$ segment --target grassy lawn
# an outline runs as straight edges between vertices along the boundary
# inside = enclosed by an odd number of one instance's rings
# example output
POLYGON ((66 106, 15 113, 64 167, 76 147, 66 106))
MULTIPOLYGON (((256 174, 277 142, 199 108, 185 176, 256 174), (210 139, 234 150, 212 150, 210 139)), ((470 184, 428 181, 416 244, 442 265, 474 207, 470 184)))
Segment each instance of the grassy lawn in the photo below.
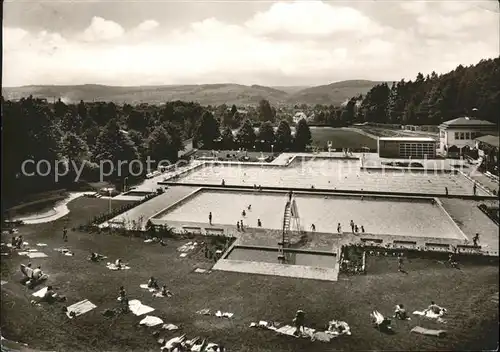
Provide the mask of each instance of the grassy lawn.
POLYGON ((336 128, 323 127, 317 128, 312 127, 311 130, 313 145, 326 149, 328 141, 332 141, 332 149, 339 149, 345 148, 356 149, 367 147, 376 152, 377 147, 377 141, 369 137, 353 131, 336 128))
MULTIPOLYGON (((30 243, 44 242, 49 245, 43 250, 50 258, 32 260, 34 265, 41 264, 43 270, 50 274, 49 284, 68 297, 68 305, 86 298, 99 307, 71 321, 65 316, 58 305, 37 307, 29 304, 32 292, 20 284, 19 264, 28 260, 15 254, 8 257, 2 256, 1 279, 9 282, 2 286, 1 329, 3 337, 27 343, 33 348, 62 351, 159 351, 153 334, 154 328, 141 328, 136 325, 142 318, 130 314, 106 319, 101 313, 104 309, 117 307, 118 286, 124 285, 131 299, 135 298, 157 310, 150 314, 181 327, 181 332, 162 332, 161 337, 173 337, 186 333, 189 338, 200 336, 223 344, 229 351, 274 351, 391 350, 481 350, 497 348, 498 336, 498 266, 467 266, 461 270, 449 269, 436 262, 416 259, 404 264, 408 275, 398 273, 396 258, 368 257, 368 275, 342 278, 337 283, 223 272, 204 274, 192 273, 196 267, 209 268, 213 263, 205 259, 202 251, 180 258, 176 248, 188 240, 169 239, 166 247, 143 243, 142 239, 108 234, 89 234, 70 231, 68 245, 75 253, 74 257, 64 256, 52 249, 62 246, 61 230, 64 225, 75 226, 109 207, 107 200, 80 198, 69 204, 70 214, 52 223, 19 227, 20 231, 30 243), (330 319, 344 320, 351 326, 352 336, 343 336, 329 343, 315 342, 276 335, 271 331, 248 328, 251 321, 270 320, 290 323, 299 307, 306 311, 306 326, 323 329, 330 319), (369 314, 374 308, 387 315, 392 313, 395 304, 402 303, 411 311, 425 308, 431 299, 448 309, 447 324, 443 325, 414 316, 407 322, 394 322, 395 335, 381 334, 371 326, 369 314), (119 272, 109 271, 103 263, 91 263, 85 259, 91 250, 108 256, 110 261, 121 257, 132 269, 119 272), (173 292, 174 297, 158 299, 138 287, 146 282, 149 276, 155 276, 173 292), (410 329, 417 325, 448 330, 448 336, 440 338, 411 334, 410 329), (195 314, 203 308, 233 312, 235 316, 230 320, 195 314)), ((9 236, 2 235, 2 242, 8 242, 9 236)))

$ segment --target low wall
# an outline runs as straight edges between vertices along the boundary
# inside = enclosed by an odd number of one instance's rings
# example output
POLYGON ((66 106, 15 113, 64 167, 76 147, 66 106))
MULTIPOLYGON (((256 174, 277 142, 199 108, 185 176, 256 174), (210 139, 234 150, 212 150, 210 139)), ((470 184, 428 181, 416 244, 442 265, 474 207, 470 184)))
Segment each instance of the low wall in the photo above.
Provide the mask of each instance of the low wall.
MULTIPOLYGON (((326 194, 347 194, 363 196, 371 195, 374 196, 378 195, 407 197, 416 198, 428 198, 441 197, 462 199, 471 200, 498 200, 497 196, 463 195, 447 194, 421 193, 397 192, 354 190, 329 189, 313 188, 279 187, 261 186, 261 189, 267 191, 280 191, 287 192, 291 191, 296 192, 305 192, 313 194, 323 193, 326 194)), ((208 188, 207 187, 215 189, 254 190, 253 186, 233 185, 227 185, 223 186, 218 184, 172 182, 165 181, 157 183, 160 185, 167 186, 182 186, 208 188)))

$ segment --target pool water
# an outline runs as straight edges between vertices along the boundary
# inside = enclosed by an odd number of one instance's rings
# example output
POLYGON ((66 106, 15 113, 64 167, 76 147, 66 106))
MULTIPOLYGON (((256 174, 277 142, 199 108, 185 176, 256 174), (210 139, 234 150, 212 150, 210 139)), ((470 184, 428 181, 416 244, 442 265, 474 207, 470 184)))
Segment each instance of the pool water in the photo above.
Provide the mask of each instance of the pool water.
MULTIPOLYGON (((462 239, 462 235, 452 220, 441 207, 425 199, 417 200, 413 199, 367 198, 362 200, 361 197, 323 196, 310 194, 297 194, 296 199, 301 229, 309 231, 314 223, 317 232, 337 233, 337 224, 341 223, 343 233, 351 231, 349 224, 351 219, 359 226, 364 226, 365 232, 373 234, 462 239)), ((274 229, 281 229, 287 196, 279 193, 204 190, 197 193, 179 205, 169 209, 157 218, 166 221, 206 223, 208 224, 208 216, 211 211, 213 226, 222 225, 234 225, 242 219, 246 227, 256 227, 259 218, 263 228, 274 229), (241 215, 244 209, 247 214, 241 215), (247 210, 250 204, 252 209, 247 210)), ((297 230, 296 223, 292 220, 292 230, 297 230)))
MULTIPOLYGON (((317 267, 334 268, 337 260, 335 255, 331 255, 318 253, 294 252, 286 252, 286 264, 317 267)), ((246 248, 234 247, 225 259, 258 262, 262 262, 279 264, 280 262, 278 258, 278 251, 270 249, 246 248)))
MULTIPOLYGON (((361 162, 357 160, 303 159, 299 157, 286 167, 263 165, 240 165, 208 164, 183 175, 175 181, 180 183, 220 185, 223 179, 226 185, 250 186, 257 185, 276 187, 316 188, 350 190, 358 190, 388 192, 402 192, 436 194, 444 194, 446 186, 450 194, 473 194, 473 183, 461 174, 450 174, 417 171, 385 170, 360 170, 361 162)), ((486 195, 482 190, 477 189, 478 195, 486 195)))

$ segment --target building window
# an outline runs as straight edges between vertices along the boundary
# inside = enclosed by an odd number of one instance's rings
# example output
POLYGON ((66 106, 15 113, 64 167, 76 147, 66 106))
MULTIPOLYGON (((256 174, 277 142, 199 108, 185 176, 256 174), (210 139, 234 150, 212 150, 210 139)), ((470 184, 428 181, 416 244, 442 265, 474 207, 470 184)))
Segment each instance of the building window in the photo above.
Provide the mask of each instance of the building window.
POLYGON ((465 139, 465 133, 461 132, 460 134, 460 138, 458 139, 463 140, 465 139))
POLYGON ((465 132, 465 139, 468 140, 470 139, 470 133, 469 132, 465 132))
POLYGON ((458 140, 459 138, 459 132, 455 132, 455 140, 458 140))
POLYGON ((476 132, 471 132, 470 134, 471 138, 469 139, 473 139, 472 140, 476 138, 476 132))

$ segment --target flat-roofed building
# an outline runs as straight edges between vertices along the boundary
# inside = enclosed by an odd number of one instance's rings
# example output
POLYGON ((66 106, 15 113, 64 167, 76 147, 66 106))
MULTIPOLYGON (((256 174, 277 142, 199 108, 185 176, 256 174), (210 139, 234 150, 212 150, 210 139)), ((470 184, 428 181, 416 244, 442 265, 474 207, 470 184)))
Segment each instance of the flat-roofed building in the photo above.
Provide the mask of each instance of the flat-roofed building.
POLYGON ((498 128, 494 123, 488 121, 475 119, 471 117, 462 117, 447 121, 439 125, 439 152, 445 156, 454 157, 460 156, 465 148, 471 149, 475 147, 476 143, 475 139, 484 135, 495 133, 498 128))
POLYGON ((436 157, 436 148, 437 144, 436 140, 430 137, 378 137, 378 153, 380 157, 389 158, 400 158, 405 159, 409 158, 424 159, 426 158, 431 159, 436 157))

